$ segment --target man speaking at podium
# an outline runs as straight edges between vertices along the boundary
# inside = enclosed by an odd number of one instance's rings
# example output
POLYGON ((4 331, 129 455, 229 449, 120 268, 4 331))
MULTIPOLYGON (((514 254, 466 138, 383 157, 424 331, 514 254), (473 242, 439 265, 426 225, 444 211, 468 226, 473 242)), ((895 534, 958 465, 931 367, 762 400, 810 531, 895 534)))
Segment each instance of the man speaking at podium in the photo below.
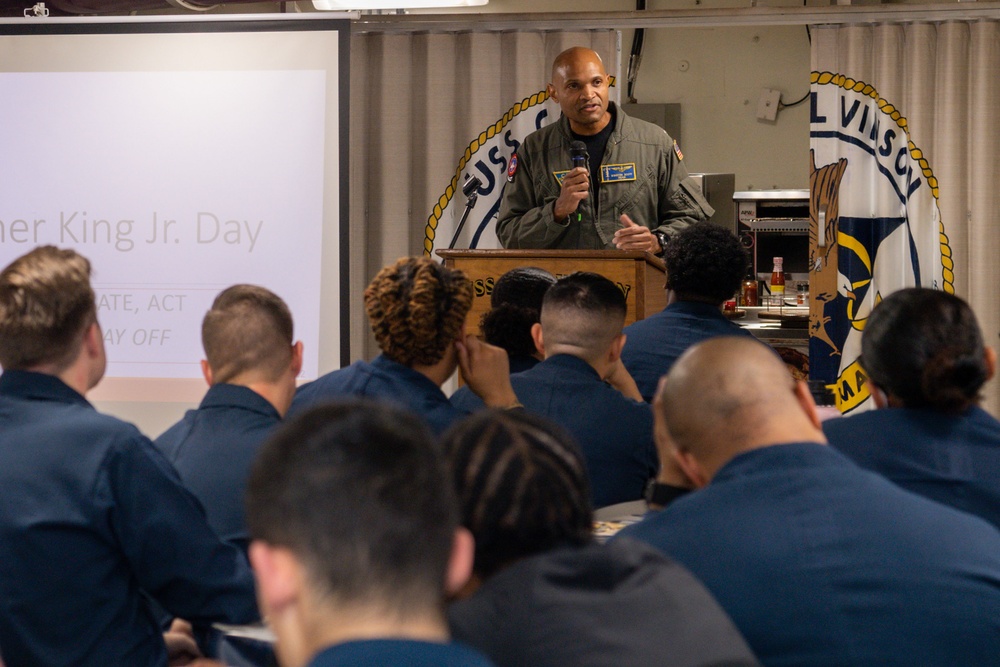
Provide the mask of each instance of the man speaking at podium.
POLYGON ((506 249, 605 249, 640 250, 659 255, 670 236, 691 223, 705 220, 714 213, 683 164, 683 155, 672 138, 662 129, 650 123, 628 117, 621 108, 608 100, 609 78, 597 52, 577 46, 560 53, 553 62, 552 81, 547 87, 549 96, 561 106, 560 120, 529 135, 510 161, 505 189, 496 227, 499 240, 506 249))

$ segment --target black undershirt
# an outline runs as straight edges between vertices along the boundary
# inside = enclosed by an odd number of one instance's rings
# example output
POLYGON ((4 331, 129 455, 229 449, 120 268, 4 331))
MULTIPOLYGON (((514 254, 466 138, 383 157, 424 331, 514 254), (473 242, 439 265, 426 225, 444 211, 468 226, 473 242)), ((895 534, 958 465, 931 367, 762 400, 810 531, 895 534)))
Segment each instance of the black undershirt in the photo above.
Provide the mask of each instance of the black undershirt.
POLYGON ((571 130, 572 139, 581 141, 586 145, 589 158, 589 163, 591 183, 591 188, 594 198, 594 210, 597 210, 600 195, 601 173, 601 166, 607 145, 615 126, 615 111, 613 106, 608 106, 611 117, 609 122, 599 133, 592 135, 579 135, 571 130))

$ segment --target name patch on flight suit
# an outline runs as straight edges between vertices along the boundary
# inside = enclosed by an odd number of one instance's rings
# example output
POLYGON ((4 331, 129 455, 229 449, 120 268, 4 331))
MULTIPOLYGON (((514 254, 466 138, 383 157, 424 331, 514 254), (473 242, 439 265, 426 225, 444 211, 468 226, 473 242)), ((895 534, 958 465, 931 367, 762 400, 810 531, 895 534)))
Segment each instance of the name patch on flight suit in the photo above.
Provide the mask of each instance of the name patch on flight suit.
MULTIPOLYGON (((636 167, 635 163, 626 163, 628 164, 604 165, 601 166, 601 182, 606 183, 636 181, 636 167)), ((565 170, 552 172, 561 188, 565 176, 572 170, 565 170)))
POLYGON ((635 163, 627 163, 629 164, 601 165, 601 183, 636 181, 636 167, 635 163))

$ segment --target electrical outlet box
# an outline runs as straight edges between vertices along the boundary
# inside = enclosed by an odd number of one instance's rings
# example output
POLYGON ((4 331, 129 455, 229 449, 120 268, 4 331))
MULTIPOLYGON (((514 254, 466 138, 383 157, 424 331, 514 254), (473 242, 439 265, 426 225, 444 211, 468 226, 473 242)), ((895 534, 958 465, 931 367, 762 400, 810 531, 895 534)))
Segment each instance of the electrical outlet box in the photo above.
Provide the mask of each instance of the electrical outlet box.
POLYGON ((781 92, 777 90, 763 88, 758 103, 756 116, 758 120, 771 121, 775 121, 777 114, 780 101, 781 92))

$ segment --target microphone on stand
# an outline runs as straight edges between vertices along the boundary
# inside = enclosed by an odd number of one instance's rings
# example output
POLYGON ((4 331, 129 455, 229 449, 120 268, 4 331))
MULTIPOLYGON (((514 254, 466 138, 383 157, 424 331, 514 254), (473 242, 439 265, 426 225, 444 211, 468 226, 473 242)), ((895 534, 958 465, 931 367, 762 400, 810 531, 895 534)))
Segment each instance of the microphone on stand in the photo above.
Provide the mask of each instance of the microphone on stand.
POLYGON ((462 190, 463 195, 467 197, 467 201, 463 215, 447 249, 453 249, 471 212, 475 205, 478 197, 478 189, 482 185, 482 181, 475 175, 470 175, 463 185, 462 190))

